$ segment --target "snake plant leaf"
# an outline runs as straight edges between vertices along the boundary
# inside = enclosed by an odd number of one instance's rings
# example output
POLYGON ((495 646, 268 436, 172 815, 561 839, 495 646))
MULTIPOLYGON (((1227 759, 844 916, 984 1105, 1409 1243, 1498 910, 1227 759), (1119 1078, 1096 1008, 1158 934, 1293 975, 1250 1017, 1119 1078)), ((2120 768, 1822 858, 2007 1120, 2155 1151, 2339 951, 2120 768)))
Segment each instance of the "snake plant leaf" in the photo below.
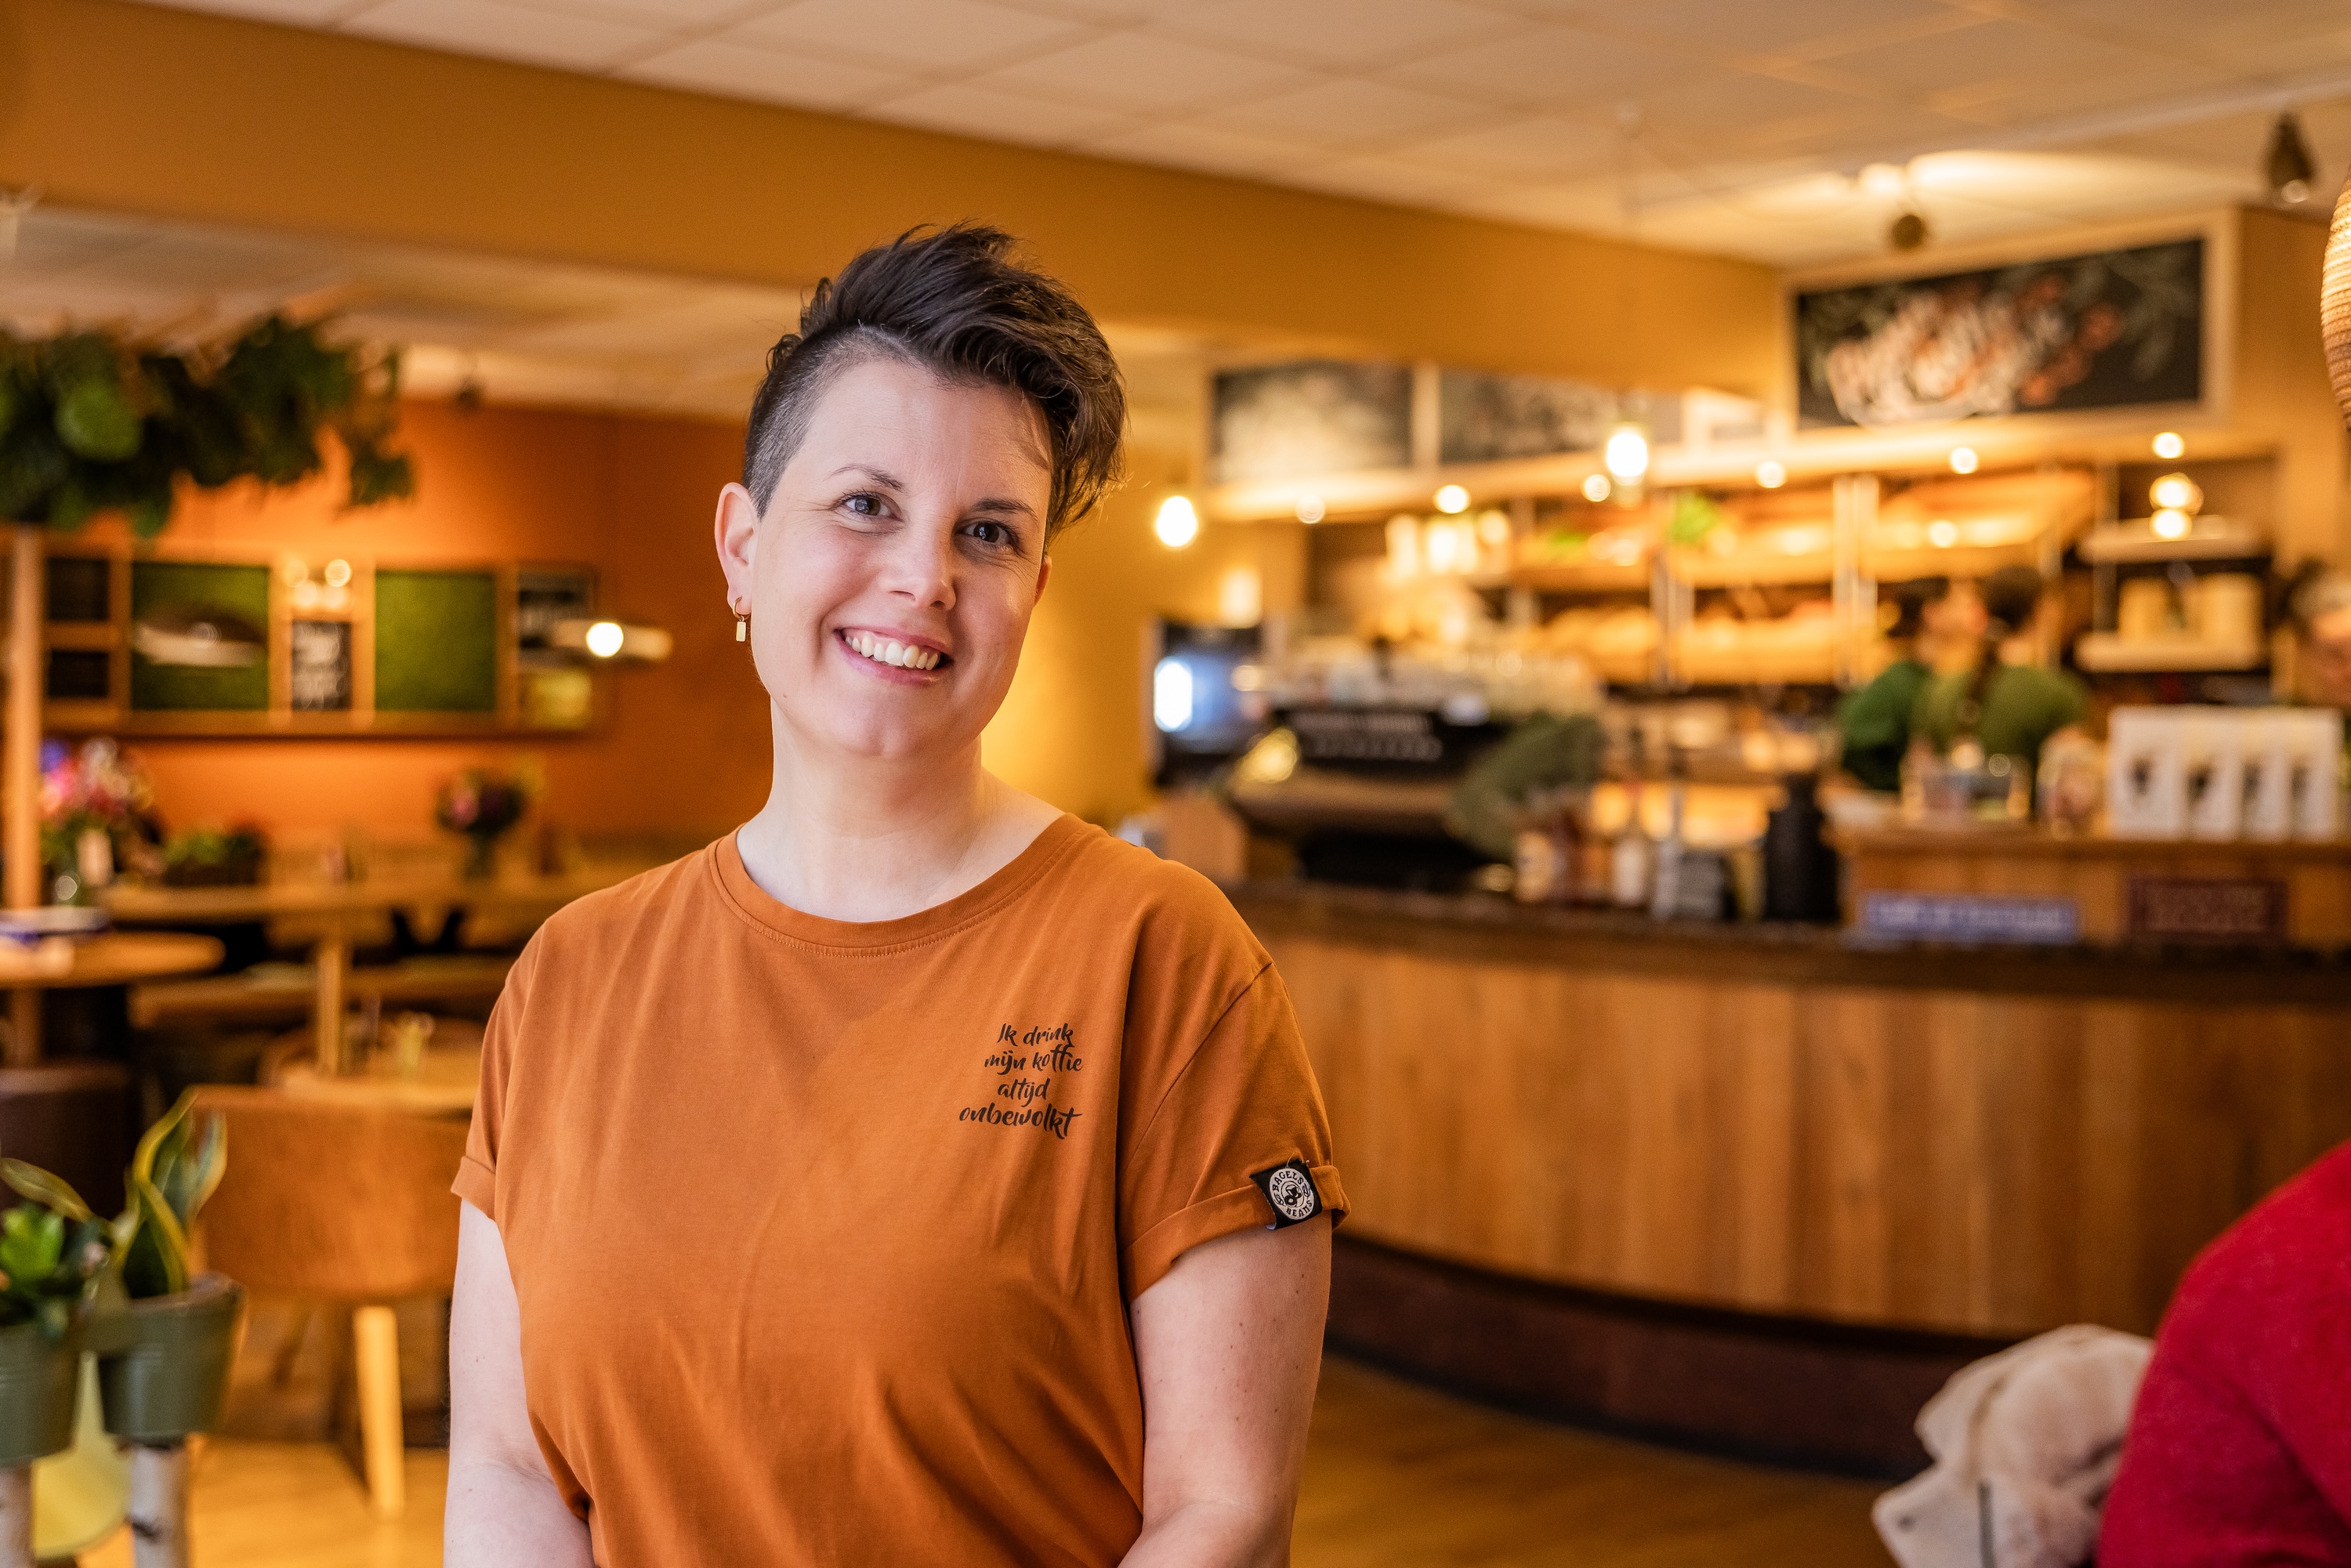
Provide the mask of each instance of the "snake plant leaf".
POLYGON ((65 1247, 65 1218, 46 1208, 28 1204, 13 1207, 0 1217, 0 1270, 13 1283, 32 1284, 46 1281, 56 1272, 65 1247))
POLYGON ((142 424, 138 411, 120 382, 112 377, 92 377, 74 383, 59 397, 54 419, 59 437, 68 450, 78 455, 99 461, 116 462, 128 458, 139 450, 142 424))
POLYGON ((49 1171, 17 1159, 0 1157, 0 1181, 25 1199, 45 1207, 79 1224, 94 1218, 87 1204, 68 1182, 49 1171))

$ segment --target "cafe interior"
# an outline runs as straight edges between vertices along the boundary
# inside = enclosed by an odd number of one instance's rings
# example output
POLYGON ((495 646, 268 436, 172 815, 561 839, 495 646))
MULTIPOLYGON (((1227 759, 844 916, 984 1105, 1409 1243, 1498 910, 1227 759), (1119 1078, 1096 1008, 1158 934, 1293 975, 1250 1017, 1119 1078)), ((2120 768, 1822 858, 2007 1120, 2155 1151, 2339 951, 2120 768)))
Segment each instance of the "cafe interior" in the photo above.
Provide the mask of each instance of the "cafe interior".
MULTIPOLYGON (((27 1224, 0 1236, 0 1272, 25 1273, 41 1214, 125 1216, 120 1280, 152 1326, 59 1342, 65 1314, 0 1281, 0 1565, 438 1563, 460 1155, 489 1013, 523 945, 554 910, 726 835, 767 797, 768 729, 708 540, 768 353, 818 280, 862 248, 926 223, 1001 225, 1100 318, 1129 395, 1125 482, 1063 538, 985 764, 1014 786, 1216 880, 1278 966, 1319 1079, 1348 1194, 1291 1560, 1302 1564, 2086 1563, 2157 1334, 2191 1264, 2320 1189, 2303 1177, 2351 1133, 2351 876, 2344 709, 2351 705, 2351 215, 2330 221, 2351 165, 2351 13, 2304 0, 0 0, 0 497, 8 528, 0 1158, 27 1224)), ((2303 1296, 2273 1281, 2250 1339, 2351 1344, 2351 1281, 2303 1296)), ((2288 1455, 2341 1508, 2351 1469, 2288 1455)))

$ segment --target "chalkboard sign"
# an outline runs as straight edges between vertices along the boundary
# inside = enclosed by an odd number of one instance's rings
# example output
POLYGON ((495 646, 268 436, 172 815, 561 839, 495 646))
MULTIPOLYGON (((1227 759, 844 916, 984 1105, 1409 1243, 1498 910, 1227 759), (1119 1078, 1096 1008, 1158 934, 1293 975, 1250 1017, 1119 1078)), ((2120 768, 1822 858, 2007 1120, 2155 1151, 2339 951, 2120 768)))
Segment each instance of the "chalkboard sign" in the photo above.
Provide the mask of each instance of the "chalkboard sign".
POLYGON ((131 563, 130 704, 134 712, 251 712, 266 710, 270 703, 266 631, 269 619, 271 572, 265 565, 141 560, 131 563))
POLYGON ((495 570, 378 570, 375 574, 374 692, 376 711, 387 714, 495 714, 498 706, 499 579, 495 570))
POLYGON ((343 712, 352 706, 352 626, 345 621, 296 620, 289 624, 289 706, 293 712, 343 712))
POLYGON ((1968 272, 1799 293, 1794 303, 1800 420, 1805 426, 1893 426, 1924 422, 2195 402, 2203 395, 2204 242, 2191 239, 1968 272))

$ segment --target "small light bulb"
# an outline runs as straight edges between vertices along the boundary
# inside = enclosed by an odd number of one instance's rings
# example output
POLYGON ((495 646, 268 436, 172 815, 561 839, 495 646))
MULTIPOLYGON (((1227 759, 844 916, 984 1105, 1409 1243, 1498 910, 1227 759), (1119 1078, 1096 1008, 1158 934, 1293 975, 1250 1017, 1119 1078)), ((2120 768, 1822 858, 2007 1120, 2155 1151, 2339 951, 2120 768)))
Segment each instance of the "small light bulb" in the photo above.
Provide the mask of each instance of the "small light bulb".
POLYGON ((1508 543, 1510 536, 1510 524, 1508 515, 1498 509, 1489 509, 1480 515, 1477 521, 1477 531, 1479 540, 1486 545, 1498 548, 1508 543))
POLYGON ((2184 454, 2184 439, 2179 434, 2173 432, 2163 432, 2153 437, 2152 449, 2157 457, 2166 460, 2176 460, 2184 454))
POLYGON ((1594 473, 1583 481, 1582 493, 1587 501, 1596 504, 1607 500, 1613 490, 1611 480, 1606 474, 1594 473))
POLYGON ((609 621, 600 621, 590 625, 585 634, 585 644, 589 652, 597 657, 607 659, 613 657, 620 652, 625 641, 625 631, 620 623, 609 621))
POLYGON ((1758 465, 1755 473, 1755 478, 1759 486, 1767 489, 1775 489, 1784 485, 1787 477, 1785 467, 1777 461, 1767 460, 1758 465))
POLYGON ((1949 465, 1954 472, 1963 475, 1972 474, 1978 470, 1980 461, 1978 454, 1970 447, 1961 446, 1953 449, 1949 455, 1949 465))
POLYGON ((1193 505, 1186 497, 1170 496, 1161 506, 1155 523, 1155 533, 1164 545, 1171 549, 1181 549, 1191 543, 1198 533, 1198 520, 1193 505))
POLYGON ((331 588, 340 588, 349 584, 352 577, 352 570, 348 560, 335 558, 327 564, 323 575, 325 582, 331 588))
POLYGON ((2162 508, 2155 512, 2150 519, 2151 529, 2159 538, 2177 539, 2186 537, 2191 529, 2191 519, 2186 512, 2177 508, 2162 508))
POLYGON ((1960 536, 1957 525, 1947 519, 1939 519, 1931 523, 1927 531, 1929 542, 1938 549, 1947 549, 1956 545, 1960 536))
POLYGON ((2174 473, 2161 476, 2151 485, 2149 494, 2151 507, 2157 509, 2179 510, 2191 515, 2200 508, 2203 497, 2200 488, 2185 474, 2174 473))
POLYGON ((1448 514, 1458 514, 1467 510, 1470 498, 1466 487, 1457 485, 1447 485, 1439 488, 1435 494, 1434 504, 1439 511, 1448 514))
POLYGON ((1627 423, 1617 427, 1607 438, 1604 451, 1604 460, 1608 473, 1617 481, 1627 484, 1639 481, 1647 472, 1650 459, 1649 442, 1641 426, 1627 423))
POLYGON ((1295 506, 1295 515, 1301 523, 1310 525, 1318 524, 1326 515, 1324 503, 1319 496, 1307 495, 1300 497, 1295 506))

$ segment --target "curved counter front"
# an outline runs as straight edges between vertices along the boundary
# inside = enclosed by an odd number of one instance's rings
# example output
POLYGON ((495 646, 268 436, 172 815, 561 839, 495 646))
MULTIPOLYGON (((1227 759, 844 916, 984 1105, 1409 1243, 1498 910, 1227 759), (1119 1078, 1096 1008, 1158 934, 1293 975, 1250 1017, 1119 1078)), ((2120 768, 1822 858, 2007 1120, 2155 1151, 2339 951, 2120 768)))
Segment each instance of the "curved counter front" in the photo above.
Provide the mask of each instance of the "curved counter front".
MULTIPOLYGON (((1388 1316, 1416 1291, 1429 1303, 1539 1288, 1561 1311, 1626 1324, 1697 1324, 1714 1335, 1913 1359, 1896 1449, 1908 1457, 1912 1386, 1994 1343, 2076 1321, 2151 1333, 2181 1268, 2233 1218, 2351 1131, 2351 964, 2305 954, 2198 950, 1865 948, 1833 930, 1660 925, 1639 917, 1524 908, 1493 897, 1447 898, 1284 883, 1229 888, 1287 982, 1329 1105, 1353 1211, 1343 1232, 1358 1250, 1341 1269, 1379 1277, 1388 1316)), ((1752 1435, 1581 1399, 1525 1399, 1765 1448, 1782 1427, 1752 1435)), ((1790 1450, 1898 1469, 1896 1453, 1797 1441, 1790 1450)), ((1440 1364, 1422 1369, 1473 1385, 1495 1378, 1440 1364)))

